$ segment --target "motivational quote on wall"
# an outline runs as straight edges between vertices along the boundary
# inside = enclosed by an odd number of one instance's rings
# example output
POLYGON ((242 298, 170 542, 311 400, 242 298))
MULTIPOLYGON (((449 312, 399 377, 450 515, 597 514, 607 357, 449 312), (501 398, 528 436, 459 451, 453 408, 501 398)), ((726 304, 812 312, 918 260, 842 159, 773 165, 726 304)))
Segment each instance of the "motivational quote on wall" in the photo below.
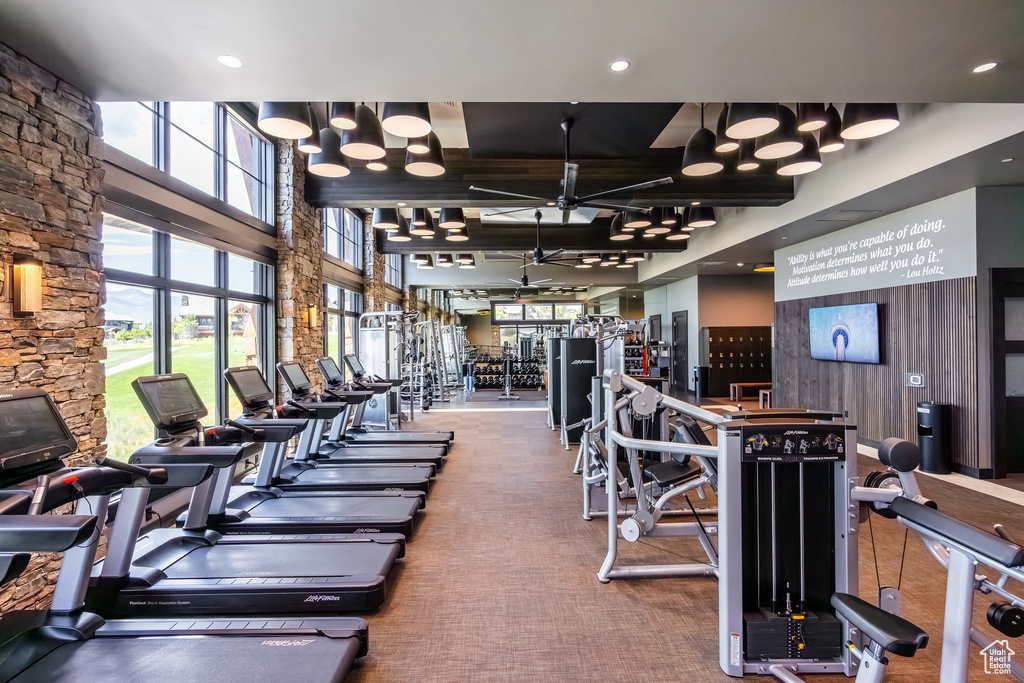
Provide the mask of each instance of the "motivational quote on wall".
POLYGON ((960 277, 976 274, 975 233, 972 194, 969 211, 960 206, 934 207, 930 205, 961 197, 954 196, 843 230, 776 252, 776 300, 783 300, 960 277))

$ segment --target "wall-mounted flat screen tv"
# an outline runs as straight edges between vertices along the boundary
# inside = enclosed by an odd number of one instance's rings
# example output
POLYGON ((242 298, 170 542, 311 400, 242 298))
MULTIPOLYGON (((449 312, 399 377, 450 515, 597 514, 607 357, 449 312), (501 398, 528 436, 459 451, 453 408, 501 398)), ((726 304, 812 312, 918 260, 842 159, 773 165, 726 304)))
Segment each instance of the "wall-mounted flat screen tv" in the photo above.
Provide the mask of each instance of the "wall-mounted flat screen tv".
POLYGON ((811 357, 818 360, 840 361, 877 364, 881 362, 880 351, 880 334, 878 304, 870 303, 809 309, 809 324, 811 357))

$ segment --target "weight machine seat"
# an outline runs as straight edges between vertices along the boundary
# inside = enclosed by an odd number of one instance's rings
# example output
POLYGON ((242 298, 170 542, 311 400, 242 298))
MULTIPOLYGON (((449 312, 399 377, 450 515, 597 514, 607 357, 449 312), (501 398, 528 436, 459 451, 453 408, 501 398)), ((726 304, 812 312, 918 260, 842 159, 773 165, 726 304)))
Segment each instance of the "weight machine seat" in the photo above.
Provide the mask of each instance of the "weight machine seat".
POLYGON ((700 476, 702 468, 694 459, 684 463, 672 459, 647 467, 645 471, 648 478, 660 486, 665 488, 672 487, 700 476))
MULTIPOLYGON (((702 466, 688 455, 671 454, 671 459, 646 468, 648 478, 663 487, 671 487, 696 478, 702 474, 702 466)), ((698 445, 712 445, 696 420, 686 416, 681 416, 675 420, 675 442, 698 445)))
POLYGON ((926 632, 907 620, 892 614, 853 595, 842 593, 834 593, 831 598, 831 603, 838 613, 862 632, 865 636, 888 652, 905 657, 913 657, 918 649, 922 649, 927 646, 929 638, 926 632))
POLYGON ((1004 540, 988 532, 944 514, 932 508, 901 496, 892 501, 890 508, 896 515, 949 539, 954 542, 989 558, 1007 567, 1018 567, 1024 565, 1024 548, 1004 540))

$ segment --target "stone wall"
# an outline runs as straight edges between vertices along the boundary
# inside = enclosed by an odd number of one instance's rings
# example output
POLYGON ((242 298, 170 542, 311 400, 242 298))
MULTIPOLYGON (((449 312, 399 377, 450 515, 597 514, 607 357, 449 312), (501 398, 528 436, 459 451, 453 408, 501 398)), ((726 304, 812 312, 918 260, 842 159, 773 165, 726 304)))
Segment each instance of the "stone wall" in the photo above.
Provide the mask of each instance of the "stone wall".
POLYGON ((363 281, 364 289, 363 294, 364 312, 381 311, 386 310, 386 264, 385 255, 377 251, 375 230, 371 224, 372 216, 368 215, 364 219, 363 245, 364 249, 363 281))
MULTIPOLYGON (((67 460, 72 465, 91 462, 105 453, 104 378, 103 285, 101 255, 103 148, 99 108, 82 92, 0 44, 0 274, 0 318, 0 390, 36 387, 48 390, 78 441, 79 451, 67 460), (15 255, 30 256, 43 262, 43 310, 31 317, 14 317, 9 297, 9 270, 15 255)), ((59 564, 60 555, 38 555, 20 578, 0 591, 0 611, 47 606, 59 564)))
MULTIPOLYGON (((320 375, 314 364, 315 359, 323 355, 324 341, 321 320, 323 301, 322 212, 305 202, 305 158, 296 150, 294 142, 283 140, 277 142, 276 202, 277 251, 278 255, 276 278, 278 361, 298 361, 316 386, 320 386, 320 375)), ((279 378, 279 390, 283 395, 287 395, 287 388, 279 378)))

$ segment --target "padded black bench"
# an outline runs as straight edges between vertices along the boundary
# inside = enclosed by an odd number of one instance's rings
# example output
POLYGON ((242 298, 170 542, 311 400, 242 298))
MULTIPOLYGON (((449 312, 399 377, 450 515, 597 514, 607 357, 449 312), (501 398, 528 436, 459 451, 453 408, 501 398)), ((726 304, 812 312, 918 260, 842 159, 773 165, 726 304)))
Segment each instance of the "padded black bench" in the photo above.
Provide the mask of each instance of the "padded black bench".
MULTIPOLYGON (((699 477, 703 471, 699 463, 688 455, 671 454, 670 459, 649 467, 645 470, 647 478, 664 488, 670 488, 699 477)), ((694 419, 687 416, 681 416, 675 420, 675 435, 673 442, 700 445, 711 445, 701 427, 694 419)))
POLYGON ((889 505, 893 513, 928 530, 945 537, 956 543, 987 557, 1007 567, 1019 567, 1024 565, 1024 549, 993 534, 944 514, 937 510, 904 497, 898 497, 889 505))
POLYGON ((871 641, 887 652, 906 657, 913 657, 918 649, 926 648, 929 639, 928 634, 907 620, 892 614, 855 596, 843 593, 834 593, 831 599, 831 603, 838 613, 856 627, 871 641))

